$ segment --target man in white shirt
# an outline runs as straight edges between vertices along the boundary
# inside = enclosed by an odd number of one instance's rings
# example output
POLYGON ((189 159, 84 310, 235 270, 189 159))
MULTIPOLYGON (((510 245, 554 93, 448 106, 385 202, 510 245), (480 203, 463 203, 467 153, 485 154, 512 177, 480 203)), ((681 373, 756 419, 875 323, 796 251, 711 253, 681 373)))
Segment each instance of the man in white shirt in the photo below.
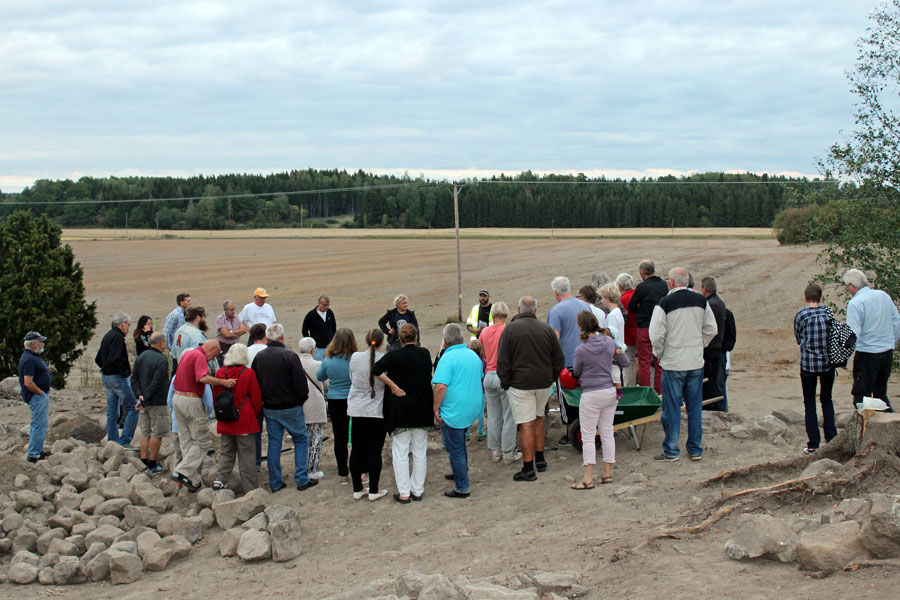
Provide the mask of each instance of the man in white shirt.
POLYGON ((258 323, 262 323, 268 327, 276 321, 275 313, 271 305, 266 303, 268 295, 265 289, 260 287, 254 291, 254 301, 244 306, 239 315, 239 319, 243 322, 247 329, 258 323))

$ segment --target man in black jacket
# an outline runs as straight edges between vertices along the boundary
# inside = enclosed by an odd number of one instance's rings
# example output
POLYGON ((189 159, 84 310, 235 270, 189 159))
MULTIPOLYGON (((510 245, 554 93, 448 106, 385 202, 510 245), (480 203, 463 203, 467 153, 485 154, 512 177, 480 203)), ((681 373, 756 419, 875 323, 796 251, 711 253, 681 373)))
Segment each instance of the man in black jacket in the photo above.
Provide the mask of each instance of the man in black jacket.
POLYGON ((130 327, 130 317, 124 313, 117 313, 111 322, 111 328, 102 339, 100 347, 95 358, 95 362, 102 372, 102 380, 106 391, 107 403, 107 440, 117 442, 127 449, 132 450, 138 449, 130 445, 137 425, 139 415, 135 408, 136 400, 130 384, 131 369, 125 339, 130 327), (125 420, 120 434, 118 427, 120 405, 126 412, 125 420))
POLYGON ((701 293, 706 299, 714 315, 718 329, 718 333, 704 350, 704 377, 706 381, 703 385, 702 398, 705 400, 722 396, 722 400, 703 406, 704 410, 728 411, 727 401, 724 397, 725 373, 725 351, 723 347, 725 334, 726 306, 717 293, 717 283, 713 277, 704 277, 701 282, 701 293))
POLYGON ((506 390, 513 417, 520 429, 520 440, 523 457, 523 470, 514 475, 514 481, 536 481, 535 467, 540 471, 546 471, 547 465, 544 456, 544 412, 549 399, 551 385, 555 382, 565 363, 564 353, 556 334, 552 328, 536 318, 537 300, 529 295, 519 299, 518 313, 505 328, 499 340, 497 359, 497 374, 502 388, 506 390))
POLYGON ((330 300, 328 296, 323 295, 318 298, 317 306, 306 314, 301 327, 302 337, 312 337, 317 344, 313 355, 315 360, 321 361, 324 357, 326 349, 336 331, 336 320, 333 312, 330 308, 330 300))
POLYGON ((655 263, 648 258, 639 263, 639 271, 643 281, 636 287, 627 308, 629 315, 635 315, 636 321, 636 345, 638 365, 638 385, 647 387, 651 386, 651 364, 653 369, 653 387, 657 393, 661 393, 661 382, 662 372, 657 359, 653 354, 649 336, 649 328, 654 309, 661 299, 668 294, 668 286, 664 280, 655 275, 655 263))
POLYGON ((140 457, 152 476, 165 471, 165 467, 157 462, 158 455, 162 440, 171 430, 167 400, 169 382, 168 361, 163 353, 166 347, 166 336, 160 332, 155 332, 149 337, 150 348, 136 359, 131 380, 132 390, 137 398, 140 409, 140 457))
POLYGON ((262 394, 263 409, 268 437, 267 461, 270 490, 274 493, 286 487, 282 479, 281 460, 282 441, 286 429, 294 441, 295 480, 298 490, 305 490, 318 484, 318 480, 309 478, 307 468, 309 440, 302 406, 308 398, 308 387, 305 374, 298 355, 285 347, 283 326, 274 322, 266 331, 269 347, 254 358, 251 367, 256 374, 262 394))

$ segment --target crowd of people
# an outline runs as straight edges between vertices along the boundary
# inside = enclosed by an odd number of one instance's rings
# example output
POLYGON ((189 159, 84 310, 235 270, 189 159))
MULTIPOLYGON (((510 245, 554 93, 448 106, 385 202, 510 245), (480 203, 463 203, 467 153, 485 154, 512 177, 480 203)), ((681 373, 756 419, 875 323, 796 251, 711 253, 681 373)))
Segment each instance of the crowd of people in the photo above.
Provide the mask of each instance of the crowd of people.
MULTIPOLYGON (((651 259, 639 263, 640 283, 626 272, 612 279, 600 271, 573 296, 569 278, 557 276, 550 284, 556 301, 542 320, 535 296, 520 297, 513 310, 504 302, 492 302, 488 288, 482 288, 464 326, 452 322, 443 328, 441 349, 435 357, 420 344, 418 322, 406 296, 401 294, 358 345, 356 333, 338 325, 329 297, 323 294, 303 319, 297 352, 285 346, 285 328, 276 318, 265 288, 256 288, 253 300, 240 310, 228 299, 215 320, 215 338, 208 338, 207 311, 182 292, 159 332, 148 315, 139 318, 132 333, 130 315, 116 313, 95 357, 107 396, 107 439, 139 453, 151 476, 166 471, 158 457, 164 437, 174 434, 176 461, 169 477, 191 493, 200 489, 203 457, 213 453, 209 424, 214 417, 220 441, 214 490, 228 487, 236 464, 243 492, 257 487, 264 457, 270 492, 286 488, 280 460, 286 432, 293 442, 295 488, 309 490, 324 476, 322 452, 329 420, 336 471, 341 484, 352 486, 353 499, 375 501, 389 494, 381 478, 383 445, 390 434, 397 503, 406 504, 424 498, 428 433, 438 426, 449 463, 447 498, 467 498, 470 494, 467 445, 472 427, 486 442, 492 461, 522 465, 512 477, 515 482, 534 482, 547 468, 544 418, 555 395, 564 425, 579 423, 584 473, 574 490, 593 489, 598 439, 602 450, 601 484, 612 483, 615 458, 614 415, 625 390, 635 385, 653 388, 662 398, 663 444, 656 461, 679 461, 682 407, 687 414, 687 452, 692 461, 703 459, 701 410, 728 410, 726 385, 730 352, 736 343, 735 317, 719 297, 715 278, 703 277, 698 291, 688 270, 677 266, 660 278, 651 259), (131 331, 137 356, 132 370, 126 338, 131 331), (263 454, 262 431, 269 440, 263 454), (132 445, 139 426, 139 444, 132 445)), ((852 298, 846 322, 856 335, 853 396, 874 395, 890 405, 886 393, 893 349, 900 335, 900 317, 888 294, 870 289, 863 273, 852 269, 843 277, 852 298)), ((831 392, 835 371, 827 356, 827 339, 834 315, 821 304, 821 288, 811 284, 804 293, 806 306, 795 318, 795 335, 801 347, 801 377, 809 441, 803 451, 815 452, 820 442, 815 410, 816 384, 820 383, 826 442, 836 435, 831 392)), ((32 412, 28 460, 34 462, 46 456, 42 446, 47 424, 49 373, 39 355, 46 338, 34 330, 26 335, 19 370, 22 393, 32 412)), ((572 444, 567 432, 558 444, 572 444)))

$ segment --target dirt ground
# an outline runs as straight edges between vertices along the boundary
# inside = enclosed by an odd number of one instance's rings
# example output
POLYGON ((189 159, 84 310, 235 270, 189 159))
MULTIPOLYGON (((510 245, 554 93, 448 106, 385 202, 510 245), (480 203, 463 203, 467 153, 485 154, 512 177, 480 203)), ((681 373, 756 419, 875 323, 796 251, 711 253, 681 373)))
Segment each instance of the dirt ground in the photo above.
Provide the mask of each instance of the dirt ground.
MULTIPOLYGON (((704 460, 658 464, 651 459, 661 446, 662 428, 656 422, 646 427, 641 452, 620 437, 617 443, 616 483, 583 493, 568 488, 582 474, 580 454, 567 447, 555 448, 561 429, 550 431, 547 471, 534 483, 512 482, 515 466, 492 462, 483 442, 468 445, 473 497, 460 501, 442 497, 447 459, 440 451, 430 452, 425 501, 409 505, 351 500, 351 489, 339 485, 329 441, 323 463, 326 476, 318 487, 306 492, 280 491, 276 501, 297 507, 303 523, 304 554, 290 563, 247 564, 217 557, 218 529, 186 560, 129 586, 91 585, 53 589, 52 596, 79 598, 237 598, 285 595, 318 598, 394 575, 412 564, 422 571, 473 577, 541 570, 578 572, 594 598, 815 598, 896 598, 900 577, 895 570, 870 569, 813 580, 793 566, 767 561, 740 562, 729 559, 722 550, 734 520, 726 518, 706 534, 661 540, 649 548, 629 553, 653 530, 721 492, 698 482, 728 468, 797 454, 806 441, 801 425, 792 425, 788 443, 735 439, 726 432, 704 434, 704 460), (635 499, 618 500, 614 494, 623 477, 640 472, 650 480, 635 499)), ((286 326, 289 347, 296 348, 301 320, 321 292, 329 295, 340 326, 351 326, 360 340, 399 292, 407 295, 421 325, 423 344, 436 352, 443 324, 456 313, 456 248, 452 239, 194 239, 71 241, 84 269, 89 298, 97 300, 100 327, 86 354, 91 358, 112 314, 122 309, 133 317, 150 314, 159 330, 177 292, 185 291, 214 318, 225 298, 243 306, 258 285, 267 288, 279 321, 286 326)), ((803 286, 816 271, 816 248, 778 246, 774 239, 466 239, 463 240, 463 311, 470 309, 481 286, 489 287, 493 299, 514 306, 520 296, 531 293, 539 299, 539 316, 545 316, 553 298, 548 282, 557 275, 567 275, 575 287, 588 283, 595 270, 636 273, 639 260, 654 257, 660 271, 684 265, 697 277, 716 276, 722 298, 735 314, 739 334, 727 387, 730 409, 750 419, 786 406, 802 412, 797 360, 800 355, 792 336, 792 317, 800 307, 803 286)), ((85 384, 88 389, 63 393, 50 409, 101 415, 105 404, 91 369, 71 377, 73 387, 85 384)), ((780 516, 818 514, 833 502, 826 497, 780 508, 780 516)), ((21 403, 0 406, 0 421, 17 428, 28 421, 21 403)), ((0 597, 45 598, 50 591, 37 585, 14 589, 2 584, 0 597)), ((849 375, 841 372, 834 388, 837 410, 850 410, 849 375)), ((382 487, 395 492, 387 442, 382 487)))

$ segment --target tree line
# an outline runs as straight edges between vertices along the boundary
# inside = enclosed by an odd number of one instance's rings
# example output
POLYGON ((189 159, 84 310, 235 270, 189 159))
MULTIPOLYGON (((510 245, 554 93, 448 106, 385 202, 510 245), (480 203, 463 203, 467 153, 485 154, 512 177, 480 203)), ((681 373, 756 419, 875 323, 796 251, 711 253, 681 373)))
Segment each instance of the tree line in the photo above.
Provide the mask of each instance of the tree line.
MULTIPOLYGON (((120 227, 174 229, 216 229, 308 226, 339 215, 352 215, 342 226, 366 228, 445 228, 454 226, 452 184, 426 179, 373 174, 360 171, 306 169, 268 175, 236 174, 184 177, 83 177, 77 180, 40 180, 17 194, 0 194, 0 219, 20 209, 46 216, 63 227, 120 227)), ((771 227, 776 214, 786 207, 786 191, 792 188, 813 186, 819 181, 754 174, 705 173, 684 177, 632 180, 591 179, 583 175, 536 175, 528 170, 517 175, 466 181, 458 197, 461 227, 526 227, 530 228, 623 227, 771 227)))

